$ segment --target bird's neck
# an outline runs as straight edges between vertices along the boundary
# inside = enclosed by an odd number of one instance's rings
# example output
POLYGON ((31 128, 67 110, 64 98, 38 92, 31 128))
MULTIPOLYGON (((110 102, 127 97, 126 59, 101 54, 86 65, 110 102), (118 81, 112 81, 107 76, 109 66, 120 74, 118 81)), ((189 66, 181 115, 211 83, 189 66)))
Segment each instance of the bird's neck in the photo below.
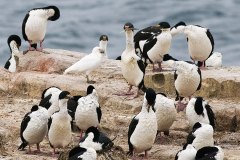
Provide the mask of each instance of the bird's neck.
POLYGON ((106 52, 107 46, 107 42, 105 41, 100 41, 99 43, 99 47, 103 49, 104 49, 105 53, 106 52))
POLYGON ((61 99, 60 101, 59 99, 59 107, 61 112, 66 112, 67 110, 67 101, 69 100, 65 99, 61 99))
POLYGON ((133 31, 128 31, 124 32, 126 33, 126 50, 133 50, 134 48, 134 43, 133 38, 134 34, 133 36, 133 31))
POLYGON ((19 50, 17 46, 12 42, 10 44, 10 48, 12 56, 14 56, 19 53, 19 50))

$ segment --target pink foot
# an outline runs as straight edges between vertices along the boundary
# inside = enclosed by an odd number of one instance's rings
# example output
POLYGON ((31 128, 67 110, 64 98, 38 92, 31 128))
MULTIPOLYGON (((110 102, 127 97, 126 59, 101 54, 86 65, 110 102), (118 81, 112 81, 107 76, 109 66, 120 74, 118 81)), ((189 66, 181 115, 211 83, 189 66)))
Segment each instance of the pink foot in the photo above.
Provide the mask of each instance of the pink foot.
POLYGON ((176 104, 177 112, 183 111, 186 107, 187 104, 184 104, 180 102, 178 102, 177 106, 176 104))

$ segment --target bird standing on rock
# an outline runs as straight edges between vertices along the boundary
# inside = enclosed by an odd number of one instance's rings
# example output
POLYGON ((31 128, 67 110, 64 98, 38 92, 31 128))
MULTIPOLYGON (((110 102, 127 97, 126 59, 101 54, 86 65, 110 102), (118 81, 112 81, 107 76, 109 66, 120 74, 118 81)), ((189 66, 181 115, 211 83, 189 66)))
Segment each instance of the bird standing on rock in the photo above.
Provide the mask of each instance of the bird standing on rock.
POLYGON ((78 105, 76 109, 75 115, 75 119, 77 127, 80 129, 81 129, 80 138, 82 137, 83 130, 84 131, 86 131, 89 127, 93 126, 97 128, 100 123, 102 114, 100 106, 98 102, 98 95, 96 89, 91 85, 89 85, 87 89, 87 94, 85 97, 81 97, 78 101, 78 105))
POLYGON ((135 54, 133 38, 133 32, 135 28, 134 28, 133 24, 129 23, 126 23, 123 28, 125 32, 126 36, 126 47, 121 56, 121 66, 123 77, 125 78, 129 85, 129 89, 128 89, 127 93, 121 94, 116 94, 119 95, 130 95, 135 94, 130 92, 132 88, 132 86, 134 86, 138 87, 138 89, 137 93, 133 98, 137 97, 139 93, 139 90, 145 91, 146 89, 144 83, 145 67, 142 60, 135 54))
POLYGON ((17 35, 13 35, 9 36, 9 37, 7 42, 11 52, 11 56, 10 57, 6 63, 4 67, 6 69, 10 72, 16 72, 18 60, 19 60, 17 54, 19 54, 19 48, 21 45, 21 40, 19 36, 17 35))
POLYGON ((198 66, 202 68, 202 70, 205 66, 205 61, 212 55, 214 48, 214 40, 212 35, 209 29, 202 27, 198 25, 187 25, 184 29, 184 34, 186 35, 188 44, 188 49, 190 56, 194 63, 196 62, 194 61, 198 61, 198 66))
POLYGON ((96 69, 100 66, 103 61, 105 56, 105 52, 103 48, 99 47, 94 47, 91 53, 85 56, 77 62, 75 63, 71 66, 65 70, 63 74, 74 73, 80 73, 84 72, 86 73, 87 83, 95 83, 94 81, 90 81, 89 79, 89 75, 91 72, 92 71, 96 69))
POLYGON ((160 71, 162 71, 161 63, 163 60, 164 55, 165 55, 169 52, 171 44, 172 36, 170 32, 170 26, 168 22, 160 22, 159 25, 161 32, 158 34, 156 34, 147 39, 143 46, 142 53, 142 57, 145 65, 149 64, 147 63, 152 63, 153 65, 153 71, 157 71, 158 69, 155 69, 154 67, 154 63, 158 63, 159 67, 159 72, 160 71))
POLYGON ((129 150, 128 154, 133 155, 133 159, 135 157, 135 153, 139 153, 145 151, 145 158, 149 158, 148 157, 147 151, 151 149, 156 137, 157 131, 157 119, 155 114, 153 110, 153 107, 155 103, 156 98, 156 94, 154 90, 150 88, 148 89, 147 89, 145 94, 141 111, 138 115, 133 118, 129 126, 128 135, 128 140, 129 150))
POLYGON ((26 15, 23 21, 22 26, 22 33, 24 40, 28 41, 29 45, 29 47, 28 51, 30 51, 37 50, 42 52, 43 50, 42 44, 44 40, 47 28, 47 22, 48 20, 53 21, 57 20, 60 16, 60 12, 58 8, 55 6, 50 6, 46 7, 40 8, 35 8, 29 11, 26 15), (40 43, 40 48, 37 48, 37 43, 40 43))
POLYGON ((72 119, 67 110, 67 103, 69 98, 71 98, 70 93, 66 91, 62 91, 59 96, 59 105, 60 111, 53 114, 50 118, 48 124, 48 137, 50 145, 53 149, 53 155, 57 154, 56 153, 55 148, 64 148, 64 150, 66 146, 68 146, 72 139, 71 127, 71 123, 72 119))
POLYGON ((29 146, 29 153, 31 153, 31 146, 29 145, 36 144, 37 144, 37 149, 39 153, 40 151, 39 143, 43 140, 47 133, 48 127, 48 118, 49 118, 47 110, 45 108, 35 105, 34 105, 31 110, 31 112, 27 113, 24 117, 21 123, 20 134, 20 135, 22 142, 18 149, 21 150, 19 149, 23 150, 28 144, 29 146))
POLYGON ((170 67, 171 67, 175 70, 174 75, 175 82, 174 83, 177 97, 176 98, 176 102, 178 99, 177 110, 178 112, 184 110, 186 106, 186 104, 184 104, 180 101, 182 101, 184 97, 189 97, 189 101, 191 97, 197 90, 200 90, 201 86, 202 78, 200 69, 194 64, 191 64, 187 62, 181 61, 176 61, 170 60, 163 63, 170 67))

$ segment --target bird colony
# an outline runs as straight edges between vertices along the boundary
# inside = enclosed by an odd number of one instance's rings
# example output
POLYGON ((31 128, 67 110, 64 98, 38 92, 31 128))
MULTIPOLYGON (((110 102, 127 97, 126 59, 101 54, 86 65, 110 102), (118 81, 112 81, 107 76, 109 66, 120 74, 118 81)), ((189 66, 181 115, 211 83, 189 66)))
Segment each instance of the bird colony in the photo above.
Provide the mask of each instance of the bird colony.
MULTIPOLYGON (((213 136, 215 125, 215 116, 208 102, 201 97, 192 97, 196 91, 201 89, 202 75, 201 70, 206 69, 207 66, 221 66, 222 60, 221 53, 214 53, 214 40, 213 36, 208 28, 197 25, 188 25, 182 21, 171 27, 168 22, 159 22, 158 24, 141 29, 134 33, 136 29, 132 23, 128 22, 122 25, 126 38, 126 46, 122 53, 116 60, 120 61, 123 77, 129 85, 129 89, 125 93, 120 91, 115 95, 122 96, 126 96, 130 100, 142 95, 142 104, 141 111, 136 115, 132 119, 128 126, 128 135, 127 139, 129 148, 128 154, 129 158, 136 159, 139 157, 138 153, 144 153, 144 158, 148 160, 148 152, 152 147, 158 134, 170 135, 169 130, 171 126, 176 119, 178 112, 184 111, 189 122, 191 129, 189 134, 186 138, 186 143, 180 151, 176 153, 175 160, 193 160, 208 159, 223 160, 224 154, 220 146, 215 146, 213 136), (146 71, 146 67, 150 64, 154 67, 148 72, 161 72, 170 68, 174 73, 176 96, 175 101, 163 93, 156 93, 152 88, 148 88, 144 83, 144 78, 146 71), (186 42, 188 45, 188 51, 191 61, 183 61, 173 58, 169 53, 171 46, 172 39, 178 34, 182 34, 186 36, 186 42), (132 87, 137 87, 137 93, 132 92, 132 87)), ((28 154, 33 152, 32 146, 36 143, 37 151, 40 152, 40 144, 43 139, 47 138, 52 149, 52 156, 57 156, 60 151, 66 151, 73 138, 72 132, 79 133, 79 138, 78 145, 71 149, 68 153, 68 159, 75 160, 79 159, 88 160, 95 160, 98 156, 98 152, 107 152, 114 145, 112 140, 104 133, 100 131, 99 126, 101 122, 102 114, 98 92, 94 85, 94 81, 91 80, 91 72, 100 66, 107 57, 107 51, 108 35, 102 35, 99 40, 99 45, 93 48, 91 53, 85 56, 78 61, 67 68, 63 73, 69 76, 73 73, 82 74, 86 75, 86 81, 89 85, 86 91, 86 95, 72 95, 67 91, 62 90, 55 85, 45 89, 42 93, 40 102, 32 107, 30 111, 23 117, 20 128, 20 133, 21 143, 18 149, 23 150, 28 146, 28 154)), ((57 21, 60 17, 60 11, 55 5, 42 8, 34 8, 27 12, 22 24, 22 33, 23 39, 29 43, 29 48, 24 53, 26 57, 27 53, 35 50, 45 53, 43 49, 43 43, 47 29, 47 25, 48 21, 57 21)), ((11 52, 9 60, 5 64, 4 68, 13 73, 16 72, 18 55, 21 44, 21 38, 16 35, 10 35, 7 41, 11 52)))

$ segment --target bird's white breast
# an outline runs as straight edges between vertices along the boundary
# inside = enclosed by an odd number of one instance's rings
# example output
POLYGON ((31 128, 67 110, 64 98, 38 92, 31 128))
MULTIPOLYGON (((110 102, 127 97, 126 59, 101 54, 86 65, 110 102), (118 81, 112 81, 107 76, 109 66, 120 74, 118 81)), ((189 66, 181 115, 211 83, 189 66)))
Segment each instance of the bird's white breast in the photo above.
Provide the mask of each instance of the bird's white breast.
POLYGON ((157 131, 157 121, 155 113, 151 110, 148 114, 139 112, 141 113, 135 118, 139 118, 139 121, 133 133, 130 138, 130 141, 134 147, 135 151, 138 152, 142 152, 146 150, 151 148, 155 140, 156 135, 157 131))
POLYGON ((174 101, 165 97, 161 95, 157 95, 156 100, 156 102, 154 107, 156 110, 156 114, 158 126, 158 131, 168 131, 171 126, 176 119, 176 117, 177 113, 175 108, 174 101))
POLYGON ((32 15, 32 16, 30 15, 27 20, 25 28, 25 32, 28 38, 28 40, 32 41, 32 43, 36 43, 42 41, 44 39, 47 27, 47 19, 43 17, 35 16, 37 15, 32 15))
POLYGON ((96 113, 96 108, 99 107, 99 104, 97 100, 91 98, 93 97, 89 95, 90 96, 83 97, 80 99, 79 99, 77 108, 75 114, 75 120, 78 127, 83 130, 87 130, 88 128, 92 126, 97 127, 99 123, 98 120, 97 111, 96 113))

